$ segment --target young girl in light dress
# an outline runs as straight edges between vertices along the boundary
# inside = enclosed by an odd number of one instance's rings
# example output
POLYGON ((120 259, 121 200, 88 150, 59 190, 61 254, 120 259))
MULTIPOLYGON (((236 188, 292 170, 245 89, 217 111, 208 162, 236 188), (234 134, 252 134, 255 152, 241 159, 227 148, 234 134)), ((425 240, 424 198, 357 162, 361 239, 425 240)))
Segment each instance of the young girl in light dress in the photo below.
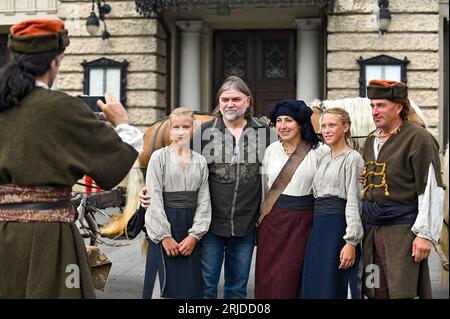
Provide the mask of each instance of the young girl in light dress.
POLYGON ((350 127, 351 123, 349 115, 345 110, 338 108, 327 109, 322 115, 321 122, 321 130, 324 141, 331 149, 321 159, 313 181, 313 190, 315 201, 313 225, 307 246, 303 271, 303 277, 300 297, 318 299, 347 299, 349 286, 352 298, 360 298, 360 281, 358 271, 358 267, 360 255, 360 243, 363 237, 363 228, 360 216, 361 209, 360 198, 361 187, 358 178, 364 167, 364 162, 362 156, 350 147, 350 127))
POLYGON ((200 252, 198 242, 209 228, 211 217, 211 208, 208 181, 208 167, 204 157, 190 149, 190 141, 194 128, 194 115, 191 110, 184 108, 176 108, 169 117, 169 127, 172 141, 170 145, 154 152, 151 156, 146 175, 146 186, 151 199, 151 203, 146 212, 145 220, 146 230, 150 240, 148 247, 143 298, 151 298, 157 272, 158 272, 162 298, 203 298, 200 252))

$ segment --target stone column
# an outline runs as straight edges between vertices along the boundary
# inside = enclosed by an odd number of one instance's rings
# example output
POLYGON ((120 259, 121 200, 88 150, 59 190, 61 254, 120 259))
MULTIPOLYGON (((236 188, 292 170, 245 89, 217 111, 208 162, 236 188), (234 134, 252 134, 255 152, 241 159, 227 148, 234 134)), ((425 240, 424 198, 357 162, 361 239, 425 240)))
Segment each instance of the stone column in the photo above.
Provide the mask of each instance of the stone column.
POLYGON ((303 100, 308 104, 315 99, 320 97, 320 90, 322 82, 322 72, 320 66, 320 58, 321 54, 320 50, 321 36, 321 18, 303 18, 294 20, 297 27, 297 81, 296 93, 297 99, 303 100))
POLYGON ((197 21, 186 20, 182 21, 180 20, 175 23, 181 30, 181 36, 180 83, 180 87, 179 106, 187 107, 193 110, 201 110, 201 32, 203 22, 196 20, 197 21))

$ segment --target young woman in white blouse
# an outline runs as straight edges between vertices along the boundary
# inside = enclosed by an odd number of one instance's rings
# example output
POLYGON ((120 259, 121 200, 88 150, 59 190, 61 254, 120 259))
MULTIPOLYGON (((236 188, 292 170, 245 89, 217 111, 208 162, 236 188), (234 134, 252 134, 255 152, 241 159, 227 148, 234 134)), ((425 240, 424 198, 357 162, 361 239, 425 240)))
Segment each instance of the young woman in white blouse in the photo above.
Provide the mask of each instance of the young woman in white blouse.
POLYGON ((346 111, 340 108, 327 109, 322 115, 321 126, 323 139, 330 149, 321 159, 313 181, 313 191, 316 198, 315 203, 313 224, 306 251, 301 292, 300 298, 327 299, 346 299, 348 295, 348 288, 350 284, 352 298, 360 298, 360 288, 358 272, 358 268, 360 253, 360 245, 363 235, 363 228, 360 216, 361 207, 360 202, 360 184, 357 178, 364 168, 364 162, 361 155, 350 147, 350 127, 351 123, 349 115, 346 111))
POLYGON ((271 124, 276 126, 278 132, 279 140, 269 145, 265 153, 262 170, 263 199, 273 185, 275 180, 295 149, 304 141, 310 149, 302 162, 298 165, 289 182, 273 206, 270 213, 266 215, 260 224, 257 242, 256 267, 255 274, 255 298, 274 299, 292 299, 297 298, 299 291, 304 255, 310 231, 312 226, 314 199, 312 192, 312 183, 320 157, 324 151, 319 145, 320 141, 314 130, 311 121, 312 110, 303 101, 295 100, 286 100, 278 103, 270 113, 271 124))

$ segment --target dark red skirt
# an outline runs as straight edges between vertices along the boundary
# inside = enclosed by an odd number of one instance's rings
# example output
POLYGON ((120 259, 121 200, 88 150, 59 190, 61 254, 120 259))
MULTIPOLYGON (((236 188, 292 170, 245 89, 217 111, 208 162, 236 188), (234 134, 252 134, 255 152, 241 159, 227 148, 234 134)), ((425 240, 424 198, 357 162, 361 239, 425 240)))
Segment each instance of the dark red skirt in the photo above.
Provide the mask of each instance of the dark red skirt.
POLYGON ((270 214, 265 217, 259 228, 257 244, 255 279, 255 298, 260 299, 293 299, 298 297, 301 284, 303 265, 307 242, 312 227, 313 215, 313 209, 297 210, 292 210, 277 208, 273 208, 270 214))

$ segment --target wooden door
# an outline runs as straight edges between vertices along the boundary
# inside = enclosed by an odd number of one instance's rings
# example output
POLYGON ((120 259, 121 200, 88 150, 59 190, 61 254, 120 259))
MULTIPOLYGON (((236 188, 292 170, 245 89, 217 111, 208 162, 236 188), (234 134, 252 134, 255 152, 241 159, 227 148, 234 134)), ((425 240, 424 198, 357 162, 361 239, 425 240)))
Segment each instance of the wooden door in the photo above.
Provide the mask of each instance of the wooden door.
POLYGON ((231 75, 239 76, 247 83, 255 99, 255 115, 267 115, 269 110, 280 100, 295 98, 295 30, 240 30, 238 31, 216 31, 214 35, 214 70, 213 105, 215 105, 216 93, 225 78, 231 75))

